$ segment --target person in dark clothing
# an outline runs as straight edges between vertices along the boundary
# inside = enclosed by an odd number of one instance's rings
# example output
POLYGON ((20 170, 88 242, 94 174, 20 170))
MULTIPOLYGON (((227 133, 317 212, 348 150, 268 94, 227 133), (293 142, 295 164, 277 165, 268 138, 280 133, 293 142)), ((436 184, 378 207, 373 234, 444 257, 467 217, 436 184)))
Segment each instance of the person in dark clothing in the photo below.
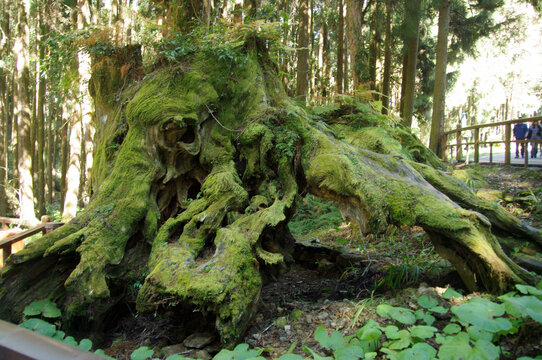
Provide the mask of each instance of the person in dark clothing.
POLYGON ((539 124, 535 120, 529 128, 527 135, 527 139, 532 140, 537 140, 535 141, 531 141, 531 158, 535 158, 537 157, 538 149, 538 140, 540 140, 542 136, 542 129, 539 124))
POLYGON ((525 143, 520 141, 525 139, 529 129, 526 123, 518 123, 514 125, 513 132, 514 136, 516 140, 516 153, 515 158, 519 158, 519 149, 521 143, 521 156, 523 159, 525 152, 525 143))

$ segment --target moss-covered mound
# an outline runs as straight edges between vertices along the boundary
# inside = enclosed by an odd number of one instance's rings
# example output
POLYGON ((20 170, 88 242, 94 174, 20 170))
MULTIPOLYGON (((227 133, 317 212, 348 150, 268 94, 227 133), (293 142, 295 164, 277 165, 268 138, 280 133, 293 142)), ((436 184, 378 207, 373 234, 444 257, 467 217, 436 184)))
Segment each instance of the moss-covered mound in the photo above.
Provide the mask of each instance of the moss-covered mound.
MULTIPOLYGON (((137 293, 137 310, 182 318, 187 314, 200 314, 202 322, 210 322, 226 345, 235 342, 247 326, 264 280, 288 267, 292 242, 286 227, 299 194, 309 193, 338 202, 343 216, 358 223, 362 232, 382 232, 389 224, 422 226, 430 235, 440 253, 452 262, 471 289, 484 288, 498 292, 517 282, 533 283, 537 278, 516 265, 504 254, 492 232, 496 229, 527 240, 540 241, 540 235, 498 207, 475 196, 465 185, 437 169, 443 164, 410 133, 364 107, 334 109, 336 115, 324 114, 319 119, 287 98, 266 51, 266 42, 248 34, 246 40, 229 43, 235 56, 218 56, 207 48, 189 54, 179 62, 157 69, 115 97, 120 100, 112 107, 110 97, 99 93, 102 88, 111 94, 111 86, 94 86, 96 99, 105 122, 98 139, 93 180, 96 190, 91 203, 71 222, 12 256, 0 276, 0 317, 15 320, 26 303, 48 296, 63 308, 64 323, 74 327, 97 329, 114 321, 113 315, 133 292, 133 284, 141 280, 143 284, 137 293), (37 273, 46 274, 42 279, 33 275, 37 273)), ((94 71, 114 71, 113 62, 100 62, 94 71)))

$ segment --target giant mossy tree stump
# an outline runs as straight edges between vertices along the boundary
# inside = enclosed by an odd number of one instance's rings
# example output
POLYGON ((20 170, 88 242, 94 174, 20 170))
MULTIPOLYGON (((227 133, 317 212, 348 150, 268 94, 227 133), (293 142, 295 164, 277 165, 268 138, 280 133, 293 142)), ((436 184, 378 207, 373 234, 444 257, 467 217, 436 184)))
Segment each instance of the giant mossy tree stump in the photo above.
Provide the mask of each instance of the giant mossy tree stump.
MULTIPOLYGON (((66 327, 89 327, 96 330, 109 325, 133 284, 144 275, 144 282, 136 297, 138 311, 185 314, 196 309, 213 322, 224 344, 234 343, 244 331, 257 303, 264 274, 283 268, 291 246, 285 225, 294 211, 296 196, 308 193, 338 202, 343 215, 359 224, 364 233, 384 231, 389 224, 423 226, 440 254, 455 266, 468 288, 503 292, 515 283, 534 283, 537 278, 517 265, 502 251, 493 230, 540 244, 540 234, 492 203, 479 199, 462 183, 435 168, 442 165, 413 135, 397 126, 378 124, 383 119, 373 112, 339 109, 315 118, 287 97, 261 41, 252 37, 237 49, 242 59, 215 58, 207 51, 193 53, 181 62, 164 66, 128 88, 122 77, 111 76, 123 61, 108 61, 94 67, 93 88, 99 114, 95 165, 92 177, 95 193, 90 203, 75 219, 12 256, 0 276, 0 317, 17 322, 25 303, 48 296, 62 308, 66 327)), ((119 51, 116 56, 126 62, 137 60, 119 51)))

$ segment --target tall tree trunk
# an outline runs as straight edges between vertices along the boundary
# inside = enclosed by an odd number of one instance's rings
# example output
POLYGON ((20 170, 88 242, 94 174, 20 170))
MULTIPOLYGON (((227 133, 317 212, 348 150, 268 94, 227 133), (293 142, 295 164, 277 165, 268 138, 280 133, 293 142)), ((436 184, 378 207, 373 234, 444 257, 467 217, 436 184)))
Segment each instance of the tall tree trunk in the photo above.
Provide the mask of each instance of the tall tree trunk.
POLYGON ((29 32, 28 13, 30 6, 28 0, 24 1, 18 1, 16 6, 18 18, 17 33, 13 48, 16 64, 14 98, 14 114, 16 119, 18 130, 18 138, 20 143, 18 157, 19 189, 19 197, 20 217, 30 222, 37 222, 34 211, 32 170, 32 147, 31 130, 32 126, 31 119, 31 101, 29 91, 30 80, 29 63, 29 32))
POLYGON ((299 101, 306 102, 308 89, 309 61, 309 4, 309 0, 300 0, 298 14, 299 12, 300 21, 298 31, 298 44, 297 42, 298 49, 297 51, 298 55, 297 74, 296 93, 296 97, 299 101))
POLYGON ((69 163, 69 145, 68 140, 70 124, 70 111, 68 107, 68 99, 64 97, 62 104, 61 129, 61 189, 60 199, 61 209, 61 213, 64 213, 65 202, 66 198, 67 188, 67 174, 69 163))
POLYGON ((382 114, 389 114, 390 101, 391 93, 390 89, 391 85, 391 74, 392 52, 392 24, 393 4, 391 0, 386 1, 385 39, 384 62, 383 84, 382 97, 382 114))
POLYGON ((343 0, 339 0, 339 14, 337 34, 337 72, 336 79, 337 93, 339 94, 343 93, 344 66, 344 47, 345 43, 344 30, 344 4, 343 0))
MULTIPOLYGON (((380 1, 373 2, 374 11, 371 20, 371 35, 369 57, 369 74, 370 90, 377 90, 377 63, 380 56, 380 46, 382 34, 381 35, 382 19, 382 7, 380 1)), ((378 94, 374 96, 378 98, 378 94)))
POLYGON ((6 187, 8 183, 7 171, 8 167, 7 166, 8 152, 6 139, 8 135, 7 128, 7 90, 6 76, 2 68, 0 71, 0 216, 6 216, 7 212, 7 202, 6 187))
POLYGON ((445 107, 446 83, 447 53, 450 13, 450 4, 449 0, 443 0, 440 5, 439 11, 438 32, 435 77, 434 91, 433 108, 430 139, 429 147, 437 156, 442 157, 444 153, 442 146, 442 135, 444 131, 445 107))
POLYGON ((343 74, 343 90, 346 94, 350 89, 349 84, 349 59, 348 48, 345 47, 344 52, 343 74))
MULTIPOLYGON (((8 184, 8 150, 9 142, 8 121, 9 117, 8 90, 8 75, 4 67, 0 67, 0 216, 6 216, 8 208, 6 188, 8 184)), ((3 35, 0 41, 0 58, 4 58, 9 54, 10 48, 10 36, 9 27, 10 11, 7 0, 1 0, 0 5, 0 11, 3 15, 0 21, 0 29, 3 35)))
POLYGON ((323 97, 327 97, 329 95, 330 75, 330 71, 329 40, 329 32, 327 22, 324 25, 322 30, 323 32, 322 36, 323 40, 322 49, 322 53, 323 63, 320 71, 322 75, 321 84, 321 93, 323 97))
POLYGON ((404 126, 410 128, 412 124, 412 120, 414 108, 416 77, 417 62, 419 35, 420 5, 420 0, 406 0, 405 23, 406 27, 405 30, 407 62, 406 68, 404 68, 403 77, 405 81, 405 87, 404 100, 401 101, 403 108, 402 113, 404 126))
POLYGON ((346 0, 347 8, 347 21, 348 39, 348 43, 349 47, 348 52, 350 56, 350 66, 351 74, 352 78, 353 88, 356 89, 359 83, 358 75, 356 69, 356 62, 357 54, 359 46, 359 39, 361 31, 361 11, 359 1, 355 0, 346 0))
POLYGON ((81 186, 81 190, 83 205, 86 205, 90 196, 90 173, 93 163, 93 142, 95 131, 95 126, 93 122, 93 111, 92 100, 88 91, 88 82, 90 78, 90 58, 88 54, 80 52, 78 56, 80 82, 79 80, 80 97, 81 99, 80 105, 82 134, 82 159, 81 173, 82 177, 81 186))
POLYGON ((51 101, 48 107, 47 135, 47 150, 46 154, 47 162, 46 178, 47 188, 46 199, 47 203, 52 204, 55 196, 54 191, 54 174, 56 154, 55 137, 56 114, 55 109, 55 104, 51 101))
MULTIPOLYGON (((256 19, 257 11, 260 5, 260 0, 244 0, 243 4, 245 16, 250 18, 252 21, 256 19)), ((205 3, 204 6, 205 8, 205 3)))
POLYGON ((76 216, 79 198, 82 153, 81 152, 82 146, 81 115, 80 108, 74 101, 70 110, 69 125, 69 157, 66 175, 66 189, 62 217, 63 221, 68 221, 76 216))
POLYGON ((38 7, 38 16, 39 38, 38 46, 39 48, 38 86, 37 109, 37 121, 38 125, 37 142, 38 143, 36 155, 37 161, 37 169, 38 181, 37 198, 39 215, 45 215, 46 211, 45 204, 45 164, 44 160, 45 152, 45 114, 44 109, 45 105, 46 83, 45 74, 41 74, 39 69, 45 60, 45 42, 48 31, 45 22, 44 12, 46 7, 38 7))

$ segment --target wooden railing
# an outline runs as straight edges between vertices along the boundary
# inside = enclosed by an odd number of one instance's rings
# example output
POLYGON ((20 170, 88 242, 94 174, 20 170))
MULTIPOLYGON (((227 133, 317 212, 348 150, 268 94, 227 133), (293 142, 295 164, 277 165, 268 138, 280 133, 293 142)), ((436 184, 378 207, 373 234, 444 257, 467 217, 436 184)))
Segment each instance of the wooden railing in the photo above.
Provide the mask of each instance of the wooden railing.
POLYGON ((103 360, 104 358, 97 355, 66 344, 49 337, 47 337, 7 322, 0 320, 0 359, 4 360, 41 360, 45 359, 64 360, 103 360))
MULTIPOLYGON (((458 126, 455 130, 446 131, 443 135, 443 141, 445 152, 444 159, 448 159, 448 149, 452 157, 454 146, 456 151, 455 156, 457 161, 461 161, 462 157, 462 147, 467 146, 465 147, 474 146, 474 162, 479 164, 480 152, 480 146, 490 145, 490 163, 492 163, 493 153, 493 146, 497 144, 504 144, 505 150, 505 157, 504 161, 505 165, 510 165, 511 161, 511 143, 524 143, 526 155, 528 154, 528 144, 533 142, 542 143, 542 140, 512 140, 512 125, 519 123, 528 123, 542 120, 542 116, 534 117, 517 119, 500 122, 469 126, 462 128, 458 126), (496 128, 498 127, 504 127, 504 139, 499 141, 480 141, 480 129, 485 128, 496 128), (462 133, 466 131, 473 131, 473 142, 462 142, 462 133), (456 144, 449 144, 448 138, 454 134, 456 139, 456 144)), ((528 166, 528 156, 524 156, 524 166, 528 166)))
MULTIPOLYGON (((0 267, 3 267, 7 259, 12 253, 21 249, 24 247, 24 239, 40 232, 46 234, 64 224, 60 222, 47 222, 48 218, 43 220, 43 222, 24 231, 10 232, 6 238, 0 238, 0 250, 2 250, 2 255, 0 258, 0 267)), ((12 218, 0 217, 0 222, 2 225, 3 233, 12 230, 7 227, 7 224, 15 224, 30 227, 32 224, 24 220, 12 218)))

